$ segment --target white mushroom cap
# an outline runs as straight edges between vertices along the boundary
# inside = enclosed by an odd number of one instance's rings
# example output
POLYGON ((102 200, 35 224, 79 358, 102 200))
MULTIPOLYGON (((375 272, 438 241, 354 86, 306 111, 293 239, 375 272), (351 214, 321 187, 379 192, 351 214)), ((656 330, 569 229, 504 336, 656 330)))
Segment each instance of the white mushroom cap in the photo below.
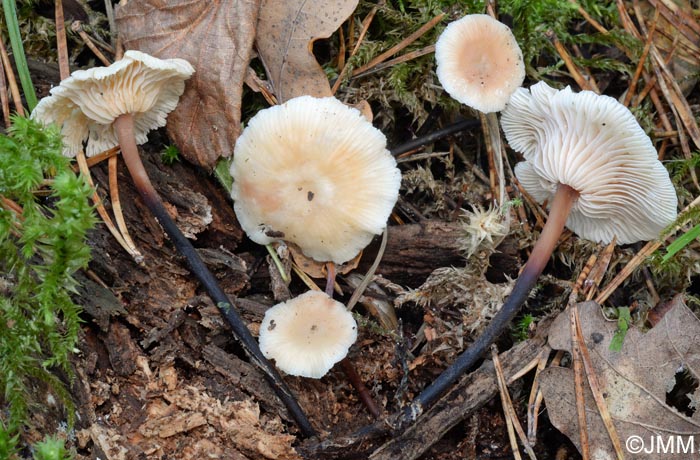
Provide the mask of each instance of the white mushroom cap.
POLYGON ((559 183, 569 185, 581 194, 573 207, 566 226, 582 237, 596 242, 609 243, 615 235, 619 245, 657 238, 662 230, 676 219, 677 211, 677 198, 668 174, 658 158, 651 141, 628 109, 611 97, 598 95, 590 91, 573 93, 569 87, 558 91, 541 82, 528 89, 521 88, 513 96, 502 114, 501 121, 506 137, 512 148, 522 153, 526 161, 516 164, 515 173, 524 188, 538 201, 551 200, 559 183))
POLYGON ((436 44, 435 55, 437 66, 437 76, 444 89, 456 100, 484 113, 489 113, 503 110, 511 95, 524 82, 525 70, 522 53, 509 27, 486 14, 473 14, 464 17, 449 24, 441 34, 436 44))
POLYGON ((151 130, 166 125, 166 115, 173 110, 184 90, 186 80, 195 71, 187 61, 180 59, 161 60, 139 51, 128 50, 122 59, 109 66, 76 71, 50 91, 51 95, 42 99, 32 112, 32 118, 47 124, 56 123, 62 127, 65 156, 74 156, 82 147, 82 143, 87 139, 86 155, 91 156, 118 145, 117 137, 111 124, 120 114, 133 113, 136 143, 141 144, 147 142, 147 133, 151 130))
POLYGON ((332 261, 339 264, 354 258, 378 234, 382 232, 398 196, 401 176, 394 159, 387 150, 385 136, 362 116, 358 110, 349 107, 334 98, 317 98, 302 95, 281 105, 262 110, 252 119, 236 142, 231 172, 234 181, 232 191, 236 214, 243 229, 252 240, 260 244, 283 240, 297 244, 305 255, 319 261, 332 261))
POLYGON ((276 305, 268 309, 261 324, 259 338, 260 349, 267 358, 274 359, 278 368, 291 375, 313 378, 321 378, 338 362, 346 356, 350 347, 357 340, 357 325, 351 313, 340 303, 332 299, 325 293, 318 291, 309 291, 295 298, 276 305))

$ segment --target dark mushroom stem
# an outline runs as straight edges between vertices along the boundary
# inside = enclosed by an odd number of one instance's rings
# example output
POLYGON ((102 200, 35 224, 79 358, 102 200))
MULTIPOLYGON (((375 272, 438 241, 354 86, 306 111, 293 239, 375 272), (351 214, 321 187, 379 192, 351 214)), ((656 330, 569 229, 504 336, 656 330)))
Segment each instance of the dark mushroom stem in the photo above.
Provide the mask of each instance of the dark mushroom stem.
POLYGON ((287 408, 304 436, 310 437, 316 435, 316 433, 307 417, 278 372, 263 355, 256 341, 244 323, 231 302, 188 239, 184 236, 168 213, 147 174, 141 160, 135 140, 133 118, 131 114, 125 114, 118 117, 113 124, 121 147, 122 156, 136 187, 145 203, 164 229, 179 252, 184 256, 191 271, 201 283, 231 327, 234 334, 248 354, 252 362, 263 374, 287 408))
POLYGON ((479 360, 488 349, 505 330, 527 298, 529 293, 545 267, 554 249, 563 230, 572 207, 580 194, 569 185, 559 184, 550 208, 549 216, 539 238, 534 247, 528 260, 516 282, 511 293, 500 310, 492 320, 479 338, 466 350, 426 388, 422 391, 404 411, 397 424, 403 426, 415 420, 423 411, 427 407, 433 403, 454 383, 479 360))
MULTIPOLYGON (((381 412, 371 395, 368 389, 364 384, 361 377, 357 372, 351 361, 346 357, 339 362, 341 368, 352 385, 358 393, 360 399, 370 413, 374 418, 378 418, 381 414, 381 412)), ((328 262, 326 265, 326 283, 325 292, 329 297, 333 298, 336 273, 336 268, 334 262, 328 262)))

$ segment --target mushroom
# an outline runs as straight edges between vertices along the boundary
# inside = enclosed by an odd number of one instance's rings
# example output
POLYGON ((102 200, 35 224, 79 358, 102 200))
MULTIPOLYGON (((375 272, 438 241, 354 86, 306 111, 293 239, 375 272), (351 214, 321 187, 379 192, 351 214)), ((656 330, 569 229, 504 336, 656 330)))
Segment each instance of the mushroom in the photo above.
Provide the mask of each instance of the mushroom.
POLYGON ((435 46, 435 57, 437 64, 437 76, 444 89, 456 100, 484 113, 497 112, 503 110, 511 95, 524 82, 525 70, 522 53, 509 27, 486 14, 471 14, 449 24, 441 34, 435 46))
POLYGON ((263 245, 282 240, 296 243, 305 255, 319 261, 341 264, 355 257, 376 235, 381 233, 397 200, 401 177, 395 161, 387 149, 385 136, 362 116, 360 112, 331 97, 323 98, 300 96, 283 104, 262 110, 251 119, 236 143, 230 172, 234 180, 232 189, 235 211, 242 228, 253 241, 263 245))
POLYGON ((321 378, 338 362, 345 358, 350 347, 357 339, 357 325, 352 315, 341 303, 334 300, 325 293, 318 291, 309 291, 297 297, 276 305, 267 310, 260 328, 259 341, 262 352, 269 359, 274 359, 278 368, 291 375, 313 378, 321 378))
POLYGON ((503 110, 511 96, 523 83, 525 76, 525 67, 521 50, 509 27, 487 14, 472 14, 450 23, 441 34, 435 46, 436 70, 439 81, 452 98, 480 112, 479 116, 482 122, 482 127, 492 149, 488 152, 496 162, 500 187, 498 194, 499 205, 503 205, 506 201, 501 138, 496 112, 503 110))
POLYGON ((231 326, 236 336, 250 355, 254 364, 262 371, 297 422, 305 436, 316 434, 306 416, 277 371, 264 357, 255 340, 215 278, 208 269, 188 239, 184 236, 168 213, 152 184, 141 161, 137 145, 147 141, 147 134, 151 129, 165 125, 167 114, 174 109, 185 86, 185 80, 195 71, 189 63, 181 59, 159 59, 138 51, 128 50, 122 59, 109 66, 77 71, 51 90, 51 96, 44 98, 34 109, 31 117, 46 124, 53 123, 60 125, 65 146, 64 155, 71 156, 82 148, 82 143, 87 140, 87 155, 92 155, 119 144, 124 161, 144 202, 163 227, 175 246, 185 257, 192 272, 200 281, 231 326))
POLYGON ((612 98, 585 91, 574 93, 568 88, 557 91, 541 81, 529 90, 521 88, 514 94, 502 115, 502 127, 511 146, 523 154, 525 161, 516 165, 516 174, 526 190, 539 200, 551 200, 548 219, 509 297, 481 336, 465 351, 429 386, 417 397, 403 416, 403 423, 410 421, 476 362, 492 343, 501 335, 524 301, 547 263, 565 225, 582 237, 603 243, 610 243, 614 237, 619 244, 657 238, 661 231, 675 220, 677 213, 677 199, 667 171, 659 161, 652 143, 629 110, 612 98))

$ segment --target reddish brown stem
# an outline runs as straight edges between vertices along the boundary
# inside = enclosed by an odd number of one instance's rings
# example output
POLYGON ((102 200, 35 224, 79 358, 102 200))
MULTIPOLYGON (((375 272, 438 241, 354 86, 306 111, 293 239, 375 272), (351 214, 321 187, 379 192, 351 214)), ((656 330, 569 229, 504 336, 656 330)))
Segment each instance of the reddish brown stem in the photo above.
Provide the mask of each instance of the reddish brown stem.
POLYGON ((349 359, 345 358, 339 363, 346 376, 358 393, 360 399, 374 418, 379 418, 381 412, 371 395, 368 389, 364 384, 361 377, 357 372, 349 359))
POLYGON ((122 155, 136 187, 145 203, 164 229, 179 252, 185 257, 191 271, 202 284, 231 327, 234 334, 248 354, 253 364, 261 371, 284 404, 304 435, 311 436, 316 434, 304 412, 277 371, 262 354, 257 342, 244 323, 231 302, 188 239, 184 236, 168 213, 152 184, 141 161, 135 140, 133 118, 131 114, 120 115, 113 123, 121 146, 122 155))
POLYGON ((450 386, 476 363, 490 346, 504 331, 526 299, 528 295, 547 263, 563 230, 572 207, 579 195, 577 191, 567 185, 559 184, 551 205, 548 219, 537 242, 510 295, 500 310, 478 339, 454 361, 452 365, 443 371, 433 383, 423 390, 405 410, 398 424, 402 426, 412 422, 422 413, 424 408, 436 401, 450 386))

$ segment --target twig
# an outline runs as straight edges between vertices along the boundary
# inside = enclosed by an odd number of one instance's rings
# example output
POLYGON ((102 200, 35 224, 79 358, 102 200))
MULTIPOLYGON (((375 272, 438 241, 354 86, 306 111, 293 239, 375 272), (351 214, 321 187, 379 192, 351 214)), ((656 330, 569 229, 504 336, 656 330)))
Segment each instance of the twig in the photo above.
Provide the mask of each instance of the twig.
POLYGON ((589 351, 584 339, 577 305, 573 305, 573 310, 575 329, 575 334, 579 341, 581 357, 584 365, 588 382, 593 396, 602 420, 617 455, 618 459, 622 460, 624 456, 623 450, 604 397, 594 368, 591 360, 589 351))
POLYGON ((9 95, 7 91, 7 81, 5 75, 5 67, 2 59, 0 59, 0 105, 2 105, 2 109, 5 128, 9 128, 11 126, 9 102, 9 95))
POLYGON ((553 31, 549 30, 545 34, 554 46, 556 50, 564 62, 572 77, 580 88, 586 90, 591 90, 599 94, 601 93, 592 75, 588 75, 584 76, 573 61, 570 55, 564 46, 558 39, 553 31))
POLYGON ((431 44, 421 49, 412 51, 377 65, 370 69, 352 76, 352 79, 361 78, 375 73, 398 64, 412 60, 425 55, 433 53, 435 50, 435 45, 431 44))
POLYGON ((25 116, 25 113, 19 89, 4 42, 0 36, 0 55, 5 73, 7 77, 7 82, 9 86, 15 108, 16 113, 21 116, 25 116))
POLYGON ((515 412, 511 398, 509 394, 503 370, 497 350, 496 345, 491 345, 491 353, 498 384, 502 405, 506 419, 510 442, 514 458, 519 459, 521 458, 515 434, 516 432, 526 452, 531 460, 536 460, 536 457, 515 412))
POLYGON ((365 385, 361 377, 357 372, 349 359, 345 358, 339 363, 346 376, 357 392, 360 399, 372 416, 376 419, 380 417, 381 411, 372 397, 369 391, 365 385))
POLYGON ((91 176, 87 162, 83 151, 81 149, 76 156, 76 158, 80 171, 83 175, 93 191, 92 200, 98 213, 110 232, 119 244, 136 261, 138 257, 143 258, 141 254, 136 255, 132 252, 130 247, 126 242, 121 234, 115 226, 111 218, 107 212, 97 191, 91 176))
POLYGON ((102 63, 107 66, 111 65, 111 61, 99 50, 88 35, 83 29, 81 21, 74 21, 71 26, 71 29, 75 32, 77 32, 83 41, 88 47, 102 63))
POLYGON ((391 149, 390 152, 394 157, 414 150, 426 145, 431 144, 441 139, 460 132, 464 130, 476 127, 480 125, 480 120, 467 119, 461 120, 424 136, 418 137, 391 149))
POLYGON ((607 35, 609 32, 599 23, 587 13, 587 11, 574 0, 569 0, 572 4, 576 6, 579 13, 585 20, 599 32, 604 35, 607 35))
POLYGON ((572 296, 569 307, 569 313, 571 341, 571 350, 574 374, 576 403, 581 453, 583 460, 590 460, 590 448, 587 427, 584 386, 583 367, 581 360, 581 339, 577 332, 576 319, 576 304, 572 296))
MULTIPOLYGON (((357 53, 362 42, 377 12, 379 7, 384 5, 386 0, 381 0, 378 4, 373 7, 362 22, 362 27, 358 39, 348 59, 339 74, 331 90, 332 94, 335 95, 350 68, 348 65, 349 60, 357 53)), ((352 35, 349 34, 351 39, 352 35)))
MULTIPOLYGON (((631 102, 639 80, 644 70, 644 65, 647 60, 649 52, 651 48, 653 38, 656 28, 658 17, 658 10, 657 10, 650 30, 646 37, 644 49, 641 55, 633 76, 630 82, 627 92, 623 101, 623 105, 630 107, 629 106, 631 102)), ((635 104, 636 107, 642 100, 638 98, 635 104)))
POLYGON ((61 81, 69 77, 70 73, 66 33, 65 28, 64 14, 62 0, 55 0, 55 24, 59 69, 61 81))
MULTIPOLYGON (((603 304, 607 299, 634 271, 643 261, 660 247, 661 247, 665 238, 660 240, 648 242, 628 263, 598 296, 595 300, 597 304, 603 304)), ((681 211, 681 214, 700 204, 700 195, 681 211)), ((683 221, 675 226, 668 234, 669 235, 674 233, 683 225, 683 221)))
POLYGON ((543 350, 541 354, 536 358, 538 362, 528 402, 527 417, 527 424, 528 428, 527 433, 527 438, 532 445, 536 442, 539 411, 540 405, 543 399, 543 394, 540 385, 540 376, 542 371, 546 367, 549 350, 543 350))
POLYGON ((355 76, 366 71, 383 62, 387 59, 405 48, 421 37, 431 29, 441 22, 444 17, 445 17, 446 13, 441 13, 422 26, 399 43, 383 53, 376 57, 366 64, 356 69, 352 72, 352 76, 355 76))
POLYGON ((351 311, 364 292, 371 281, 380 263, 385 250, 388 239, 388 227, 386 227, 382 235, 382 240, 378 251, 374 261, 364 276, 361 283, 356 288, 346 306, 349 311, 351 311))

